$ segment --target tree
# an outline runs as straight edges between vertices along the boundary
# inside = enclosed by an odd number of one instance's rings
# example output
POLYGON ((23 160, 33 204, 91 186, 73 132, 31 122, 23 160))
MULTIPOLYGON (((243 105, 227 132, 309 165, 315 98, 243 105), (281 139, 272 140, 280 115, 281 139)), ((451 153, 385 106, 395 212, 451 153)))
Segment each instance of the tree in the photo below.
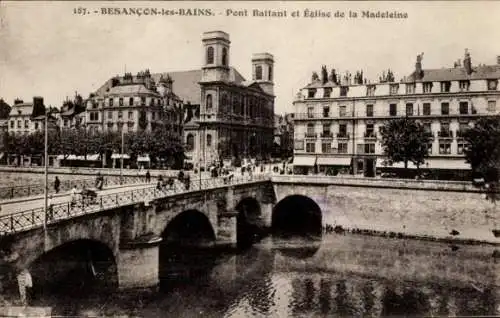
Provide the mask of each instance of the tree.
POLYGON ((491 183, 498 183, 499 179, 500 165, 500 121, 495 118, 482 118, 475 123, 474 127, 467 130, 464 137, 467 144, 467 146, 464 152, 465 154, 466 160, 471 166, 473 172, 482 175, 486 182, 491 183))
POLYGON ((405 117, 391 120, 380 129, 382 140, 381 142, 384 149, 384 152, 391 162, 403 162, 406 170, 408 166, 408 162, 412 162, 418 167, 423 164, 425 159, 428 155, 427 144, 429 138, 426 134, 423 125, 410 118, 405 117))

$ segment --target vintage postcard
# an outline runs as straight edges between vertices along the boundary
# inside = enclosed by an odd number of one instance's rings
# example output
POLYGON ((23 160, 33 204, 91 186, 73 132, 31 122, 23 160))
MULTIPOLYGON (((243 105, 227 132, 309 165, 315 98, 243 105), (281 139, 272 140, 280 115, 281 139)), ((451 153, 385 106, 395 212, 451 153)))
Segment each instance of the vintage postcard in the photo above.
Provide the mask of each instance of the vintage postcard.
POLYGON ((500 2, 488 1, 306 1, 0 1, 0 316, 29 317, 298 317, 500 316, 500 209, 499 205, 500 153, 500 2))

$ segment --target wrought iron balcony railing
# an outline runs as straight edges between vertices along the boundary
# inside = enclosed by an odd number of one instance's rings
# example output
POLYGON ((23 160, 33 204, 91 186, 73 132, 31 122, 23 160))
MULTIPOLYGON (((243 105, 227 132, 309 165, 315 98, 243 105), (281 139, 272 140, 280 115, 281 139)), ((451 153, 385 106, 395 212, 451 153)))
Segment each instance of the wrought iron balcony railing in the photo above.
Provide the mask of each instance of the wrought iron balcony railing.
POLYGON ((307 132, 305 134, 306 139, 307 138, 317 138, 317 133, 307 132))
POLYGON ((451 131, 439 131, 438 134, 439 137, 442 138, 453 138, 453 132, 451 131))
POLYGON ((350 138, 350 134, 348 133, 337 133, 337 138, 340 139, 348 139, 350 138))
POLYGON ((333 138, 333 133, 331 132, 322 132, 321 134, 321 138, 333 138))

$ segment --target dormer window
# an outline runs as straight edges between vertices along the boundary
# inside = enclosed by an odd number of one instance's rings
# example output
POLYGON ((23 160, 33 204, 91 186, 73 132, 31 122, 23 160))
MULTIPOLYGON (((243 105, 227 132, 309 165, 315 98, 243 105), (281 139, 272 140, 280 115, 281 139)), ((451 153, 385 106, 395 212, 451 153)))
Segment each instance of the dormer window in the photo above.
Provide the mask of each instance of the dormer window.
POLYGON ((376 87, 375 85, 367 85, 366 96, 374 96, 375 91, 376 87))
POLYGON ((451 82, 449 81, 444 81, 440 83, 441 85, 441 90, 442 94, 444 92, 450 92, 451 84, 451 82))
POLYGON ((308 98, 314 98, 316 93, 316 89, 314 88, 310 88, 312 89, 308 89, 308 98))
POLYGON ((398 94, 399 84, 391 84, 390 87, 390 95, 394 95, 398 94))
POLYGON ((468 80, 463 80, 459 81, 459 87, 460 91, 469 91, 470 85, 470 81, 468 80))
POLYGON ((332 90, 333 89, 329 87, 325 87, 324 90, 323 97, 325 98, 329 98, 331 94, 332 90))
POLYGON ((207 64, 213 64, 214 62, 214 48, 211 46, 210 45, 207 49, 207 51, 206 60, 207 64))
POLYGON ((423 85, 423 93, 431 93, 432 91, 433 83, 431 82, 424 82, 423 85))
POLYGON ((406 94, 414 94, 415 92, 415 84, 413 83, 409 84, 406 84, 406 94))
POLYGON ((348 86, 341 86, 340 89, 340 96, 344 97, 347 96, 347 95, 349 88, 348 86))
POLYGON ((496 79, 491 79, 487 80, 487 86, 488 90, 497 90, 498 82, 498 80, 496 79))

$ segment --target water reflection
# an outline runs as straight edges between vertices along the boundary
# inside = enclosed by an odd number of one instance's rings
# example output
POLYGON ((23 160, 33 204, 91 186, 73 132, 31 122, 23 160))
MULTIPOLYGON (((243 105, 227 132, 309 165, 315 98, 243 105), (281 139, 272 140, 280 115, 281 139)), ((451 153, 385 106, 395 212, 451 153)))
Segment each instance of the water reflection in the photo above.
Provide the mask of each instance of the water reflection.
POLYGON ((341 235, 326 235, 319 246, 310 241, 303 241, 303 247, 297 240, 283 241, 275 239, 265 240, 249 249, 237 254, 214 250, 196 251, 178 250, 163 254, 168 260, 168 270, 162 272, 162 281, 166 287, 159 293, 147 296, 140 294, 127 296, 126 300, 119 294, 93 299, 94 303, 84 299, 78 300, 80 313, 91 308, 96 315, 115 314, 149 317, 171 316, 176 317, 291 317, 386 316, 415 315, 419 316, 444 315, 499 315, 497 295, 500 291, 498 286, 494 285, 499 269, 492 259, 487 257, 492 252, 486 247, 462 246, 458 255, 442 251, 448 247, 437 243, 410 242, 399 250, 400 242, 381 238, 353 237, 341 235))

